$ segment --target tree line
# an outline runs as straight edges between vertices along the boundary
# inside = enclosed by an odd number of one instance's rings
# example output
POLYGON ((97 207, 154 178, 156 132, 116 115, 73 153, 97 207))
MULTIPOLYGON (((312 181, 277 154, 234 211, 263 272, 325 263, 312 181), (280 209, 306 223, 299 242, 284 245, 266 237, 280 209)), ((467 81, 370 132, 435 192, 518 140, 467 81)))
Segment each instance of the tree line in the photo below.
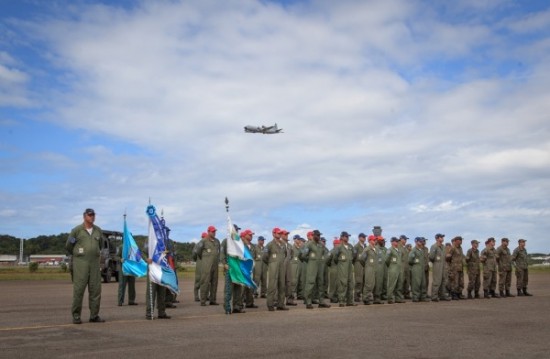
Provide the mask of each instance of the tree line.
MULTIPOLYGON (((70 233, 61 233, 57 235, 43 235, 36 237, 24 240, 24 256, 39 254, 66 254, 65 245, 70 233)), ((0 235, 0 254, 13 255, 19 255, 20 245, 20 238, 8 235, 0 235)), ((174 242, 177 262, 183 262, 192 261, 192 253, 195 243, 186 243, 174 242)), ((144 235, 136 235, 134 238, 140 249, 144 250, 148 237, 144 235)))

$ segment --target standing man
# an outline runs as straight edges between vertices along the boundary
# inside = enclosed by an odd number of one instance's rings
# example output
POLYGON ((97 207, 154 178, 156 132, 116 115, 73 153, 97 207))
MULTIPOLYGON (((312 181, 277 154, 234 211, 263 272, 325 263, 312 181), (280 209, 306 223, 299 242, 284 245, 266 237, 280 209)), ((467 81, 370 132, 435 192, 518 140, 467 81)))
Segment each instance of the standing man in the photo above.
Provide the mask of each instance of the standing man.
POLYGON ((495 293, 496 285, 496 265, 497 267, 496 258, 496 253, 494 248, 495 240, 493 237, 489 237, 485 243, 486 247, 482 251, 480 255, 480 260, 483 265, 483 282, 484 298, 499 298, 499 295, 495 293))
POLYGON ((426 239, 423 237, 415 237, 415 247, 409 252, 409 264, 411 267, 411 278, 412 300, 414 302, 429 302, 430 300, 427 296, 427 286, 425 273, 426 257, 423 249, 426 239))
POLYGON ((298 304, 294 301, 297 297, 297 288, 298 280, 300 275, 301 267, 301 262, 298 257, 299 256, 300 248, 302 243, 300 235, 296 234, 293 238, 293 245, 290 246, 290 254, 289 265, 287 271, 287 277, 288 279, 286 297, 287 295, 287 305, 295 306, 298 304))
POLYGON ((468 285, 467 289, 468 293, 468 299, 472 299, 475 297, 476 299, 480 298, 479 292, 481 283, 480 280, 480 259, 478 247, 480 241, 472 240, 471 243, 472 246, 467 252, 465 260, 467 264, 468 274, 468 285), (471 294, 474 292, 474 295, 471 294))
POLYGON ((136 296, 135 283, 135 276, 129 275, 124 275, 122 265, 124 261, 124 258, 122 258, 122 253, 123 243, 117 249, 119 259, 117 265, 117 269, 119 274, 118 297, 118 306, 122 306, 125 300, 126 286, 128 289, 128 305, 138 305, 135 300, 136 296))
POLYGON ((99 315, 101 296, 100 250, 100 245, 103 235, 101 228, 94 224, 95 218, 95 211, 89 207, 83 214, 83 223, 73 228, 70 233, 65 247, 68 253, 72 255, 73 281, 73 299, 71 313, 72 311, 73 324, 82 324, 81 316, 83 297, 87 286, 88 289, 88 298, 90 313, 90 322, 98 323, 104 321, 99 315))
POLYGON ((499 293, 501 298, 510 297, 515 297, 510 293, 512 270, 512 262, 510 250, 508 247, 509 242, 508 238, 501 238, 501 245, 497 248, 496 253, 496 257, 498 266, 499 278, 499 293))
POLYGON ((289 310, 285 305, 285 269, 284 265, 286 253, 286 247, 280 238, 281 238, 281 230, 277 227, 272 230, 273 240, 268 243, 264 249, 263 258, 264 262, 268 267, 267 306, 269 311, 274 311, 275 307, 279 310, 289 310))
POLYGON ((402 252, 402 267, 403 287, 402 291, 404 299, 411 299, 410 292, 410 269, 408 261, 408 257, 410 250, 410 245, 407 245, 407 241, 409 238, 404 235, 399 236, 400 242, 400 248, 402 252))
MULTIPOLYGON (((364 275, 364 267, 360 260, 354 260, 354 276, 355 280, 354 297, 354 302, 361 302, 362 298, 363 285, 364 275)), ((358 235, 358 243, 354 247, 354 252, 355 256, 360 256, 363 252, 366 246, 366 236, 363 232, 358 235)))
POLYGON ((518 246, 513 252, 512 256, 512 260, 515 266, 517 288, 518 296, 531 296, 533 295, 527 292, 528 278, 528 259, 527 252, 525 248, 525 244, 526 240, 522 239, 518 239, 518 246))
POLYGON ((333 256, 333 262, 337 265, 338 287, 338 298, 340 307, 357 305, 354 302, 353 294, 354 290, 353 277, 353 248, 349 243, 349 235, 346 231, 342 231, 340 237, 340 244, 336 249, 333 256))
POLYGON ((403 285, 402 280, 402 254, 399 245, 400 240, 396 237, 391 237, 391 246, 387 253, 385 264, 388 268, 388 304, 399 303, 406 303, 403 299, 402 290, 403 285))
POLYGON ((154 315, 154 309, 156 305, 158 315, 157 319, 170 319, 171 317, 166 314, 166 287, 160 285, 151 281, 150 279, 149 272, 150 264, 152 264, 152 258, 147 259, 148 266, 146 286, 146 316, 145 314, 146 319, 153 319, 154 315))
POLYGON ((324 248, 320 241, 321 234, 319 230, 314 230, 312 233, 312 240, 308 241, 300 253, 300 259, 307 263, 306 272, 305 300, 306 308, 309 309, 313 309, 312 303, 314 294, 317 290, 319 294, 319 308, 329 308, 330 305, 324 303, 325 298, 325 293, 323 292, 324 284, 324 269, 326 265, 323 258, 324 254, 324 248))
MULTIPOLYGON (((200 272, 201 265, 201 261, 198 255, 197 251, 199 247, 198 246, 198 242, 194 247, 192 253, 192 257, 195 262, 195 269, 194 292, 194 298, 195 302, 200 302, 200 294, 199 296, 201 281, 200 283, 201 275, 201 270, 200 272)), ((207 237, 207 233, 203 232, 201 235, 201 240, 207 237)))
POLYGON ((264 249, 265 238, 263 236, 259 236, 254 251, 254 282, 256 283, 257 287, 255 291, 255 297, 258 298, 258 289, 260 292, 260 298, 266 298, 267 288, 267 265, 264 265, 262 258, 262 254, 264 249))
POLYGON ((216 302, 218 281, 218 266, 220 258, 220 242, 216 237, 217 229, 212 225, 207 228, 207 236, 197 244, 197 255, 200 260, 201 266, 200 270, 201 274, 200 298, 201 306, 207 306, 206 302, 208 299, 211 305, 220 305, 216 302))
POLYGON ((462 292, 464 287, 463 264, 463 251, 461 246, 462 242, 462 237, 458 236, 451 241, 452 246, 449 252, 446 256, 447 260, 449 264, 449 277, 451 289, 451 295, 453 300, 465 299, 462 292))
MULTIPOLYGON (((378 236, 374 235, 376 239, 377 264, 375 268, 375 277, 376 275, 374 294, 374 304, 384 304, 383 301, 386 297, 387 285, 387 267, 385 264, 386 255, 385 240, 382 236, 378 236)), ((375 227, 375 229, 381 227, 375 227)))
POLYGON ((336 238, 333 241, 333 247, 327 256, 326 260, 326 264, 328 267, 329 275, 328 296, 331 303, 338 303, 338 270, 337 266, 334 262, 334 256, 336 251, 340 244, 340 239, 336 238))
POLYGON ((446 288, 445 264, 446 262, 445 247, 443 243, 445 235, 440 233, 435 235, 436 243, 431 246, 429 255, 429 259, 432 264, 432 281, 431 300, 434 302, 439 302, 439 300, 450 300, 446 288))
MULTIPOLYGON (((359 256, 359 260, 363 263, 364 267, 364 272, 363 291, 362 295, 364 305, 371 305, 375 299, 374 294, 376 279, 375 271, 378 264, 378 259, 375 236, 373 235, 368 237, 368 244, 361 255, 359 256)), ((380 301, 380 298, 377 299, 380 301)))

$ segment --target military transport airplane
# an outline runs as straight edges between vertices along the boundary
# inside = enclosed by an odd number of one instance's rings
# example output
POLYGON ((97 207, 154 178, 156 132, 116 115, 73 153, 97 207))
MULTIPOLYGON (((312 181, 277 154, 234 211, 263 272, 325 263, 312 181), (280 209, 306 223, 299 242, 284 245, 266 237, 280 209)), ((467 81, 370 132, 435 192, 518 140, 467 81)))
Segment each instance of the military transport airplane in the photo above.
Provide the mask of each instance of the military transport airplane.
POLYGON ((255 133, 270 134, 274 134, 281 133, 283 129, 278 129, 276 122, 273 126, 251 126, 249 125, 244 127, 244 131, 247 133, 255 133))

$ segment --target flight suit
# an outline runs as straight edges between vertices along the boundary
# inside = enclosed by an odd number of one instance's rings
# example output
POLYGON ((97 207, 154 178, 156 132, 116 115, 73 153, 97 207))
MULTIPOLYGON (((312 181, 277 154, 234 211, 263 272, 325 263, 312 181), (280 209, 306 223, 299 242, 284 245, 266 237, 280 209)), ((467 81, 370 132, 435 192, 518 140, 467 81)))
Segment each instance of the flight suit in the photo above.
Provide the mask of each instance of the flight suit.
POLYGON ((256 244, 254 251, 254 269, 253 273, 254 277, 254 281, 258 287, 256 289, 256 297, 259 290, 261 297, 265 297, 267 292, 267 265, 264 265, 262 258, 262 255, 264 247, 263 245, 256 244))
POLYGON ((103 235, 102 231, 99 226, 94 225, 90 235, 83 224, 81 224, 72 229, 65 246, 68 253, 72 254, 73 282, 73 298, 71 311, 74 320, 80 320, 82 309, 82 305, 85 289, 88 288, 88 299, 91 319, 97 317, 100 309, 101 295, 100 249, 100 245, 103 235))
POLYGON ((367 245, 364 250, 362 254, 359 256, 359 260, 363 263, 364 267, 364 274, 362 299, 364 304, 369 305, 375 300, 374 296, 374 292, 376 281, 376 277, 375 272, 378 265, 378 256, 377 251, 375 246, 367 245))
POLYGON ((388 304, 391 304, 395 302, 400 303, 404 303, 402 292, 402 254, 399 248, 394 248, 393 246, 388 249, 386 257, 385 263, 388 268, 388 290, 387 294, 388 298, 388 304))
POLYGON ((311 306, 314 298, 315 291, 317 291, 319 299, 319 306, 322 307, 327 306, 324 303, 325 292, 324 294, 324 271, 326 267, 324 256, 325 249, 323 245, 314 241, 308 241, 302 249, 299 257, 307 263, 306 272, 305 299, 305 303, 307 306, 311 306))
MULTIPOLYGON (((230 282, 231 294, 232 312, 235 313, 244 312, 243 310, 244 306, 243 301, 243 297, 244 289, 242 285, 230 282)), ((224 278, 226 278, 228 269, 224 268, 228 265, 227 258, 227 237, 221 242, 220 249, 220 261, 224 266, 223 272, 224 278)), ((227 282, 224 286, 224 298, 228 301, 227 282)))
POLYGON ((193 249, 192 254, 193 261, 195 261, 195 267, 194 288, 194 299, 196 302, 200 302, 201 272, 201 260, 198 256, 197 249, 198 251, 198 244, 196 244, 193 249))
POLYGON ((405 246, 400 244, 400 249, 402 253, 402 261, 403 283, 403 287, 402 292, 405 300, 406 299, 411 299, 410 292, 410 285, 411 281, 410 278, 411 276, 409 262, 408 263, 409 249, 405 246))
POLYGON ((431 297, 432 301, 448 300, 448 294, 446 288, 446 283, 447 279, 445 275, 446 258, 445 247, 443 244, 439 245, 436 243, 431 246, 430 250, 429 259, 432 263, 432 282, 431 297))
POLYGON ((353 297, 354 287, 353 276, 354 272, 353 263, 353 247, 348 244, 342 243, 336 247, 336 251, 334 252, 333 261, 337 267, 338 289, 338 299, 341 306, 346 305, 353 305, 353 297))
POLYGON ((267 305, 268 309, 273 310, 276 305, 279 308, 285 308, 285 270, 284 263, 286 255, 286 247, 284 244, 280 244, 274 239, 266 245, 264 249, 263 258, 264 264, 266 264, 268 269, 267 274, 268 279, 267 284, 267 305))
MULTIPOLYGON (((354 300, 359 303, 362 299, 364 275, 364 267, 359 260, 354 260, 354 277, 355 281, 354 294, 354 300)), ((354 253, 356 257, 362 254, 365 248, 365 244, 359 241, 354 247, 354 253)))
POLYGON ((387 274, 387 267, 385 263, 386 248, 375 244, 377 258, 375 268, 375 274, 376 280, 375 278, 374 299, 374 304, 382 304, 383 294, 384 287, 387 287, 387 282, 385 286, 384 285, 384 279, 387 274))
MULTIPOLYGON (((130 275, 124 275, 122 265, 123 258, 119 257, 118 258, 117 266, 119 283, 118 288, 118 305, 120 306, 124 304, 125 298, 126 286, 128 289, 128 304, 132 306, 135 302, 136 296, 135 282, 136 278, 130 275)), ((122 246, 119 246, 117 250, 120 256, 122 255, 122 246)))
POLYGON ((427 297, 427 286, 425 272, 426 259, 425 254, 423 249, 415 247, 409 252, 409 263, 411 270, 411 280, 412 298, 413 302, 424 301, 430 301, 427 297))
POLYGON ((286 291, 287 303, 295 303, 294 301, 297 297, 297 289, 298 279, 300 275, 301 269, 301 262, 299 258, 298 258, 300 250, 294 243, 293 245, 289 246, 289 264, 287 270, 287 277, 288 281, 286 284, 286 291))
POLYGON ((337 266, 334 262, 334 254, 337 248, 338 247, 334 247, 329 253, 326 258, 326 264, 328 267, 329 274, 329 278, 328 295, 330 302, 335 303, 339 302, 338 301, 338 270, 337 266))
POLYGON ((200 271, 201 276, 200 297, 201 305, 206 305, 206 301, 209 300, 211 304, 216 304, 218 281, 218 267, 220 256, 220 241, 215 238, 213 240, 206 238, 200 241, 197 245, 197 254, 201 264, 200 271))

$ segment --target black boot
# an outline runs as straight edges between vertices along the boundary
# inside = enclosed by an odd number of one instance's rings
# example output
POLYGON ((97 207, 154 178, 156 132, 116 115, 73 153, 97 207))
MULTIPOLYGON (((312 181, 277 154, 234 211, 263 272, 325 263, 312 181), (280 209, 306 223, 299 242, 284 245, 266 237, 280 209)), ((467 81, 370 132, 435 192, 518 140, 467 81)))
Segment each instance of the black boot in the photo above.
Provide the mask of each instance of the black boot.
POLYGON ((523 290, 518 288, 517 291, 517 296, 519 297, 524 296, 523 292, 521 291, 523 290))
POLYGON ((469 299, 473 299, 472 292, 473 291, 468 291, 467 299, 468 298, 469 299))
POLYGON ((488 290, 484 290, 484 298, 486 299, 490 299, 491 297, 491 296, 488 290))
POLYGON ((480 296, 479 292, 475 292, 474 298, 477 299, 481 298, 480 297, 480 296))
POLYGON ((494 298, 499 298, 501 297, 497 294, 496 294, 495 290, 491 290, 490 293, 491 291, 491 296, 494 298))
POLYGON ((524 286, 523 291, 524 295, 527 296, 531 296, 533 295, 527 292, 527 288, 525 287, 524 286))
POLYGON ((505 295, 504 291, 501 290, 499 293, 500 293, 500 297, 503 298, 507 297, 506 296, 506 293, 505 295))
POLYGON ((506 296, 509 297, 515 297, 515 295, 512 295, 509 289, 507 290, 506 291, 506 296))

